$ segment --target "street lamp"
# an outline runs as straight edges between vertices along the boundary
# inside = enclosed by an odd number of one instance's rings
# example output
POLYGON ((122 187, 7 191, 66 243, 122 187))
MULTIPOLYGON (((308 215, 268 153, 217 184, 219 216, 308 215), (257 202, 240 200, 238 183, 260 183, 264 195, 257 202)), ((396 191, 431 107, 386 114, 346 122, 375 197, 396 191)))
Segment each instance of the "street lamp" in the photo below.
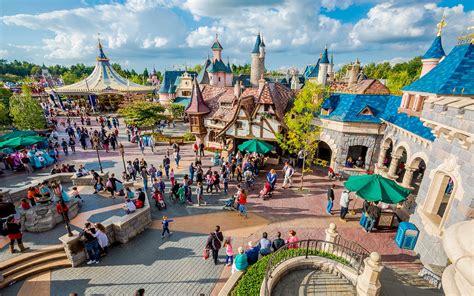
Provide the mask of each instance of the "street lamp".
POLYGON ((124 147, 122 143, 120 143, 118 148, 121 155, 124 169, 125 173, 126 171, 126 166, 124 158, 125 150, 124 152, 124 147))

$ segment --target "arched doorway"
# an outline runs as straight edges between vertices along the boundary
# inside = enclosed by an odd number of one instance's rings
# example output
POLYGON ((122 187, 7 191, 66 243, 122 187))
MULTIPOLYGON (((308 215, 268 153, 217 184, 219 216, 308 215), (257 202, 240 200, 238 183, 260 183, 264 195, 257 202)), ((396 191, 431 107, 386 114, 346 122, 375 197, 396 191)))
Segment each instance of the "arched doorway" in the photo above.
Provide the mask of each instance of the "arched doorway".
POLYGON ((383 160, 383 166, 388 169, 392 160, 393 144, 393 143, 389 138, 388 148, 385 152, 383 160))
POLYGON ((349 147, 348 152, 346 159, 345 167, 346 167, 350 168, 355 167, 363 169, 365 168, 366 159, 368 148, 367 146, 359 145, 354 145, 349 147))
POLYGON ((420 157, 415 157, 411 162, 407 164, 403 178, 402 185, 408 188, 413 189, 412 194, 417 195, 418 191, 426 169, 426 163, 424 159, 420 157))
POLYGON ((319 141, 318 144, 318 148, 316 151, 316 153, 315 158, 318 159, 325 161, 330 165, 332 157, 332 151, 330 147, 327 143, 323 141, 319 141))
POLYGON ((406 164, 408 156, 406 148, 403 146, 399 146, 392 155, 392 159, 390 163, 389 175, 390 177, 395 179, 396 181, 401 183, 403 179, 405 172, 406 168, 406 164))

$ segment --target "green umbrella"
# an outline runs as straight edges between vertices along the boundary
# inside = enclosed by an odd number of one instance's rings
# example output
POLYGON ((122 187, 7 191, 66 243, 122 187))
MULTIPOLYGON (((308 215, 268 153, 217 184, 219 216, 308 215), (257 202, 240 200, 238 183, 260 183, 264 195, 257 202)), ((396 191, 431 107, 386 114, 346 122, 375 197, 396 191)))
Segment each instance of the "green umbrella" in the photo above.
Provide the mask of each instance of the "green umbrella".
POLYGON ((1 142, 0 143, 0 148, 7 148, 5 147, 14 148, 28 146, 42 142, 45 140, 43 137, 37 136, 30 136, 26 137, 18 137, 14 138, 1 142))
POLYGON ((19 137, 37 136, 38 134, 38 133, 34 131, 24 130, 19 130, 0 136, 0 142, 19 137))
POLYGON ((411 192, 412 191, 399 185, 394 181, 376 174, 370 175, 350 176, 344 185, 349 191, 355 192, 360 197, 368 201, 381 201, 390 204, 396 204, 406 199, 411 192))
POLYGON ((8 148, 4 148, 0 150, 1 153, 7 154, 11 154, 15 153, 15 150, 11 148, 7 147, 8 148))
POLYGON ((269 152, 272 151, 273 147, 272 145, 260 140, 256 139, 252 139, 245 142, 239 145, 238 148, 240 151, 253 152, 264 154, 269 152))

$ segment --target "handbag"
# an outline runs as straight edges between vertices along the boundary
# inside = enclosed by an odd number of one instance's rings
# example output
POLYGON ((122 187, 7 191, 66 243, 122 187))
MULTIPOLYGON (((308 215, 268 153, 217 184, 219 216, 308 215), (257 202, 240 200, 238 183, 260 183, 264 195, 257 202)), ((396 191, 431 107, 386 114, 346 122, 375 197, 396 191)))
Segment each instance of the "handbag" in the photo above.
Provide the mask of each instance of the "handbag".
POLYGON ((209 250, 205 248, 203 254, 203 259, 206 260, 209 258, 209 250))

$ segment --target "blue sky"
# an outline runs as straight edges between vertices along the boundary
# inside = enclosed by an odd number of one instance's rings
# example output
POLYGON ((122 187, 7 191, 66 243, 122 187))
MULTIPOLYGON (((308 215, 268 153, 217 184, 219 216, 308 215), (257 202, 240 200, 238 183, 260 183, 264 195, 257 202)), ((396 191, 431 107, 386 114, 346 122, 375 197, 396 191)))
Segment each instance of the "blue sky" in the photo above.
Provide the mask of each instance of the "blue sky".
POLYGON ((334 56, 336 67, 359 58, 364 63, 387 61, 398 62, 423 54, 436 34, 436 24, 445 12, 447 24, 443 33, 443 44, 447 52, 456 44, 456 37, 462 34, 468 26, 474 25, 474 1, 470 0, 293 0, 113 0, 14 0, 0 0, 0 58, 26 60, 38 63, 70 65, 76 63, 94 64, 97 51, 97 36, 99 32, 106 52, 112 61, 140 71, 155 67, 160 70, 177 68, 204 62, 217 32, 224 48, 223 57, 230 59, 231 63, 241 64, 249 61, 256 34, 262 32, 266 45, 267 56, 266 68, 276 70, 296 67, 301 69, 306 65, 315 62, 326 44, 334 56))

